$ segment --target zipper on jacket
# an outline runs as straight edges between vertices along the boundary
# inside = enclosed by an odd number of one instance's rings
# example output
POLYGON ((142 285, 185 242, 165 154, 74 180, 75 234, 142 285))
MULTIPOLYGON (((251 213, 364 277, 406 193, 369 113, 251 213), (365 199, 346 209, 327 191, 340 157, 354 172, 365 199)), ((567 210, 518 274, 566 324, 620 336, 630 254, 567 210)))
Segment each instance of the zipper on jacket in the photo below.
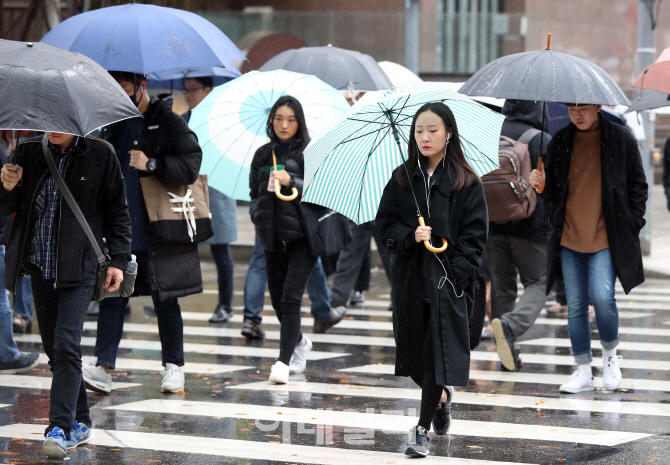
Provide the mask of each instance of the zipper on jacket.
MULTIPOLYGON (((60 231, 62 215, 62 199, 63 195, 61 191, 61 197, 59 201, 59 218, 57 232, 58 233, 56 247, 56 267, 54 283, 53 287, 56 291, 57 289, 58 265, 58 260, 59 256, 58 252, 60 240, 60 231)), ((63 180, 64 184, 67 171, 70 165, 77 157, 82 154, 78 154, 73 157, 67 164, 62 175, 63 180)))
POLYGON ((28 212, 28 223, 21 246, 21 250, 20 259, 18 263, 19 271, 16 276, 15 281, 15 290, 18 285, 18 280, 20 276, 20 271, 24 254, 26 237, 27 237, 32 209, 34 202, 36 196, 40 189, 40 186, 44 178, 49 171, 44 172, 37 184, 37 188, 32 197, 30 205, 28 212))

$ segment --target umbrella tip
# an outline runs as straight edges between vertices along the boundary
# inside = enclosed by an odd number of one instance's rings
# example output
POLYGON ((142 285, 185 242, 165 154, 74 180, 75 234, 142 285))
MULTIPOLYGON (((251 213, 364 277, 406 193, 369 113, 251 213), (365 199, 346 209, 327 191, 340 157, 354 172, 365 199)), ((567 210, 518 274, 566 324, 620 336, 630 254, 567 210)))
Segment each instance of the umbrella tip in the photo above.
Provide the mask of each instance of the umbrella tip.
POLYGON ((551 33, 548 33, 547 46, 547 50, 550 50, 551 48, 551 33))

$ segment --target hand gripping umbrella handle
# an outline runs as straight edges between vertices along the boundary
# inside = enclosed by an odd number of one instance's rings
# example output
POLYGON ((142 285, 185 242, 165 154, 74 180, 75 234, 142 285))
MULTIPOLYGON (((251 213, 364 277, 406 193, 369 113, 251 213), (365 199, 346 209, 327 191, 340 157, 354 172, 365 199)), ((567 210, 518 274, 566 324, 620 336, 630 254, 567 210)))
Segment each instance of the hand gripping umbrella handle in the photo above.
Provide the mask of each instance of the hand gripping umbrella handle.
MULTIPOLYGON (((288 196, 284 195, 280 192, 281 187, 277 178, 275 178, 274 181, 275 189, 275 193, 278 198, 285 201, 291 201, 297 198, 298 194, 298 190, 294 187, 292 189, 292 194, 288 196)), ((276 156, 273 150, 273 158, 274 170, 277 171, 277 165, 276 156)))
MULTIPOLYGON (((426 248, 430 251, 435 253, 439 253, 443 252, 447 249, 448 245, 446 238, 442 237, 442 247, 438 248, 435 247, 431 245, 430 241, 427 240, 423 241, 426 248)), ((418 218, 420 226, 425 227, 425 222, 423 217, 418 218)))
MULTIPOLYGON (((543 173, 544 173, 544 167, 542 157, 540 157, 542 156, 538 157, 538 170, 543 173)), ((537 190, 538 193, 542 193, 545 187, 545 180, 542 180, 540 186, 537 190)))

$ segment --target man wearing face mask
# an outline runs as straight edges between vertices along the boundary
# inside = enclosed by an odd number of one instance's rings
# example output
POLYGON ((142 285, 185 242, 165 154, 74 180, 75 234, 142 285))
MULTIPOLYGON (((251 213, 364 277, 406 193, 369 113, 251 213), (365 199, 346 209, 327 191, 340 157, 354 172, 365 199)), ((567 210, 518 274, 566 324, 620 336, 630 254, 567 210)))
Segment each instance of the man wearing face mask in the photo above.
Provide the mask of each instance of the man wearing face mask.
MULTIPOLYGON (((103 129, 102 137, 114 146, 126 183, 126 190, 132 226, 132 253, 137 256, 138 272, 135 288, 136 295, 151 295, 157 319, 165 369, 161 386, 162 392, 178 392, 184 389, 183 323, 178 298, 202 292, 202 281, 197 243, 166 243, 153 239, 148 229, 149 221, 139 179, 146 176, 155 176, 163 185, 176 186, 193 184, 198 176, 202 159, 202 153, 196 137, 182 118, 171 110, 172 96, 150 97, 147 92, 147 77, 125 72, 110 72, 136 105, 143 117, 121 121, 103 129)), ((114 369, 117 352, 123 331, 124 313, 129 298, 118 297, 103 300, 100 305, 95 357, 84 369, 84 380, 88 388, 100 392, 109 393, 111 389, 110 369, 114 369)))
POLYGON ((601 106, 590 104, 568 104, 571 124, 557 133, 548 146, 549 157, 546 171, 534 170, 530 176, 530 183, 539 192, 543 192, 552 205, 549 220, 546 293, 550 291, 559 272, 563 276, 568 306, 568 330, 577 369, 565 384, 560 386, 560 392, 575 393, 593 390, 591 332, 588 314, 589 301, 593 302, 602 349, 603 383, 605 390, 616 390, 620 385, 622 377, 617 354, 619 317, 615 296, 615 283, 618 278, 626 294, 644 281, 644 275, 638 231, 643 227, 648 188, 636 139, 625 127, 610 122, 599 114, 601 106))

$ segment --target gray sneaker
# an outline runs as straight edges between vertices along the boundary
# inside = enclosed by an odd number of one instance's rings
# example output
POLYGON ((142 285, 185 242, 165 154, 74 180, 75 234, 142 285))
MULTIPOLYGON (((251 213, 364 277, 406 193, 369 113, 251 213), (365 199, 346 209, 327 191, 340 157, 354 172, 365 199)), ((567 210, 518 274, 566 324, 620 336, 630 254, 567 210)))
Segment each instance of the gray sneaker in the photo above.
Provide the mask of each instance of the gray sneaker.
POLYGON ((352 296, 350 300, 350 304, 353 305, 363 305, 365 301, 365 291, 355 291, 352 296))
POLYGON ((96 366, 97 358, 94 358, 89 361, 89 364, 83 367, 83 377, 86 387, 91 390, 108 394, 111 393, 111 387, 112 383, 111 374, 105 372, 105 370, 100 366, 96 366))
POLYGON ((336 325, 343 319, 346 314, 346 308, 343 306, 338 306, 340 307, 331 308, 330 314, 328 319, 322 320, 314 320, 313 331, 315 333, 325 333, 327 330, 336 325))
POLYGON ((35 353, 20 353, 19 357, 15 361, 9 362, 0 362, 0 373, 6 374, 9 373, 16 373, 32 369, 39 364, 39 353, 33 352, 35 353))
POLYGON ((413 457, 426 457, 429 453, 429 441, 428 433, 425 428, 418 425, 410 429, 409 439, 404 454, 413 457))

